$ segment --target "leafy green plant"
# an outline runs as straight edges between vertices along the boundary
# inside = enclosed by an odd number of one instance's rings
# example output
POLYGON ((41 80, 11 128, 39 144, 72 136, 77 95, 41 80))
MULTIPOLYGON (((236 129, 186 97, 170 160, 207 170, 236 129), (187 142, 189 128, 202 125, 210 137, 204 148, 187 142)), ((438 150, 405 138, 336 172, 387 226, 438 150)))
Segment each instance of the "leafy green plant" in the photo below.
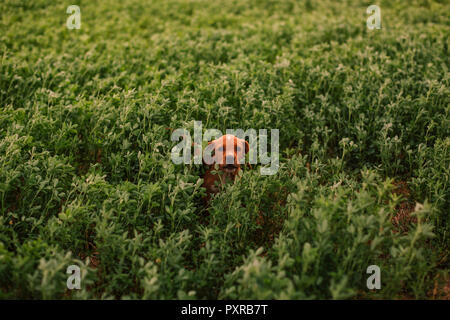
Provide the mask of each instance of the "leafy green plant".
POLYGON ((78 1, 82 14, 81 29, 68 30, 65 25, 67 2, 5 0, 0 3, 0 298, 38 299, 330 299, 429 298, 438 275, 448 274, 449 140, 448 4, 441 1, 380 1, 383 29, 367 30, 366 1, 235 1, 141 0, 78 1), (275 176, 260 176, 258 164, 204 205, 201 177, 206 169, 200 165, 175 165, 170 161, 171 133, 179 127, 192 132, 194 120, 202 121, 203 129, 280 129, 280 168, 275 176), (373 263, 381 267, 382 290, 370 291, 366 286, 366 268, 373 263), (82 269, 81 290, 68 290, 66 268, 74 263, 82 269))

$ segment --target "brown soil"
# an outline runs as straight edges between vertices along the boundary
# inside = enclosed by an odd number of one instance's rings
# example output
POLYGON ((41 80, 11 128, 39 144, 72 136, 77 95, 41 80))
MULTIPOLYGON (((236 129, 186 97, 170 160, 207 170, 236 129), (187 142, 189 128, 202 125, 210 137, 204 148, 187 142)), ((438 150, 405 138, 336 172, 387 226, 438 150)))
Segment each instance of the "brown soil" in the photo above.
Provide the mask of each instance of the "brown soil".
POLYGON ((402 196, 403 201, 398 205, 395 213, 391 220, 394 226, 394 232, 399 232, 404 233, 408 232, 411 224, 417 223, 417 218, 411 215, 415 208, 415 202, 411 198, 411 193, 408 187, 406 182, 402 181, 398 182, 393 182, 396 187, 393 191, 394 194, 402 196))

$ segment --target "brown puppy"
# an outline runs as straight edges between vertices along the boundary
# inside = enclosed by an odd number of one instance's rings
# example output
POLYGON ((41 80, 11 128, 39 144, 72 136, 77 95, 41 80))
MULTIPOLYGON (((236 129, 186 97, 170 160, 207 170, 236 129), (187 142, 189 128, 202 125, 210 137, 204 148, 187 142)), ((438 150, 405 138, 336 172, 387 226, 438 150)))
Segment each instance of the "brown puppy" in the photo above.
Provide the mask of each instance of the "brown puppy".
POLYGON ((209 165, 209 168, 205 174, 203 186, 206 190, 207 194, 205 201, 209 202, 211 195, 220 191, 216 183, 218 181, 219 186, 224 184, 227 181, 234 181, 236 176, 240 170, 240 165, 244 163, 245 159, 245 155, 249 150, 249 146, 248 142, 233 135, 228 134, 208 143, 214 150, 214 154, 212 157, 213 163, 209 165), (218 170, 214 169, 216 164, 218 165, 218 170), (217 173, 213 173, 212 171, 217 171, 217 173))

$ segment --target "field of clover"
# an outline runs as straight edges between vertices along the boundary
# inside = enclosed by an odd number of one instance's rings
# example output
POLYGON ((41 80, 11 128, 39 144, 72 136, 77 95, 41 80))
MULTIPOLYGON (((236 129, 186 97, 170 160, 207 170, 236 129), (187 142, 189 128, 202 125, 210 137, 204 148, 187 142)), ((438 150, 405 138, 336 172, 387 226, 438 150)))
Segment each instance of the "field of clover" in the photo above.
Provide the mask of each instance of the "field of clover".
POLYGON ((105 0, 47 1, 1 0, 0 5, 0 299, 369 299, 444 298, 449 279, 450 119, 449 59, 450 4, 443 0, 381 0, 376 3, 381 9, 381 29, 369 30, 366 25, 368 1, 220 0, 105 0), (244 170, 242 177, 213 198, 208 208, 203 204, 202 165, 175 165, 171 160, 171 132, 184 127, 192 133, 194 121, 202 121, 204 128, 279 129, 280 168, 275 175, 260 175, 259 165, 244 170), (68 290, 66 269, 72 264, 81 267, 81 290, 68 290), (368 290, 366 268, 375 264, 381 269, 381 290, 368 290), (81 29, 68 29, 66 8, 74 3, 81 8, 81 29))

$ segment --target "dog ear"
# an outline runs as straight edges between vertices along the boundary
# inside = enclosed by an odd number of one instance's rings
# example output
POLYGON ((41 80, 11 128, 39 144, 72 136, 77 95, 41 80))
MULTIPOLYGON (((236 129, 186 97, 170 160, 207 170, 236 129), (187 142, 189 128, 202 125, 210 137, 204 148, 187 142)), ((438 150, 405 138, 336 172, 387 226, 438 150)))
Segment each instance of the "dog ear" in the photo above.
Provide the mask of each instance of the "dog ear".
POLYGON ((215 146, 217 142, 217 140, 213 140, 208 142, 208 146, 211 145, 212 145, 212 147, 214 148, 214 152, 215 154, 215 150, 216 146, 215 146))
MULTIPOLYGON (((208 164, 206 163, 203 155, 202 156, 202 161, 204 165, 208 166, 208 168, 210 168, 214 167, 214 164, 208 164)), ((211 146, 215 149, 215 146, 213 145, 215 145, 217 141, 218 140, 211 140, 213 141, 209 141, 207 145, 209 146, 211 143, 213 146, 211 146)), ((204 149, 203 151, 205 151, 204 149)), ((214 153, 215 151, 214 149, 214 153)))
POLYGON ((213 145, 217 144, 217 139, 215 140, 210 141, 209 140, 208 145, 212 144, 215 149, 215 146, 213 145))
POLYGON ((249 143, 248 142, 244 140, 245 144, 245 153, 247 154, 249 151, 249 143))
MULTIPOLYGON (((246 155, 249 151, 249 144, 248 142, 244 140, 245 149, 245 153, 246 155)), ((251 170, 252 168, 252 167, 250 163, 248 161, 246 164, 247 168, 248 166, 251 170)))

